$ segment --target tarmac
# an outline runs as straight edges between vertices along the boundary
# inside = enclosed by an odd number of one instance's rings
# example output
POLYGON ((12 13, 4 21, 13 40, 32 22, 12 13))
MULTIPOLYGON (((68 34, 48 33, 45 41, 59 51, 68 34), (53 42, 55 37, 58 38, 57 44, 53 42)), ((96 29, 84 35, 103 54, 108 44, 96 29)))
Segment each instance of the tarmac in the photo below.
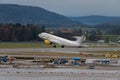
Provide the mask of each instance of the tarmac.
POLYGON ((56 52, 69 53, 78 53, 86 51, 120 51, 120 47, 115 47, 111 48, 7 48, 3 49, 5 48, 2 49, 1 47, 0 51, 1 53, 5 53, 18 52, 56 52))
POLYGON ((20 80, 120 80, 120 70, 91 70, 87 69, 89 70, 73 69, 16 69, 10 68, 8 69, 0 69, 0 80, 17 80, 15 79, 20 80))

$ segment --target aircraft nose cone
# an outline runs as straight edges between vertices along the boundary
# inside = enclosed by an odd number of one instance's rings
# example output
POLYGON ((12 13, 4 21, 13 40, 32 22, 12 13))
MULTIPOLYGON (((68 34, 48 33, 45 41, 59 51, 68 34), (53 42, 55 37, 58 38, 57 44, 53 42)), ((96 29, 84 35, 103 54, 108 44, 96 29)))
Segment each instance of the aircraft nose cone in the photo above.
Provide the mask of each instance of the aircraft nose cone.
POLYGON ((46 39, 46 33, 40 33, 38 36, 42 39, 46 39))
POLYGON ((40 34, 37 36, 42 37, 42 35, 40 34))

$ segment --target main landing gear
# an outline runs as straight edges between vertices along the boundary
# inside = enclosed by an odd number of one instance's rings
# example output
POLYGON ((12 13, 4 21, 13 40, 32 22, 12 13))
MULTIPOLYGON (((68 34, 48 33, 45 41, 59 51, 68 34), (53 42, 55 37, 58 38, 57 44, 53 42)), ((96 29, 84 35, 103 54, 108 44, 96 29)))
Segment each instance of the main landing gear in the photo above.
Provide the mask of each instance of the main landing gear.
POLYGON ((62 45, 61 48, 64 48, 64 45, 62 45))
MULTIPOLYGON (((53 47, 56 48, 57 47, 56 44, 51 42, 50 44, 52 45, 53 43, 53 47)), ((64 45, 61 45, 61 48, 64 48, 64 45)))
POLYGON ((55 48, 56 48, 56 45, 52 46, 55 48))

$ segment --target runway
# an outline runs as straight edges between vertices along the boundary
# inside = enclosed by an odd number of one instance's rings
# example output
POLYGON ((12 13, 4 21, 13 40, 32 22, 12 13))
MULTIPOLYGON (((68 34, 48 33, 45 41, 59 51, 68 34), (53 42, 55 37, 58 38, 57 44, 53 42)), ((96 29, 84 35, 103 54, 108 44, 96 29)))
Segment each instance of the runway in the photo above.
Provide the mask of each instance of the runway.
POLYGON ((106 70, 89 70, 73 69, 0 69, 0 80, 17 80, 15 79, 20 80, 119 80, 120 78, 120 71, 118 70, 108 70, 110 71, 106 70))
POLYGON ((5 53, 18 52, 18 53, 21 52, 57 52, 70 53, 78 53, 86 51, 120 51, 120 47, 116 47, 112 48, 6 48, 0 49, 0 53, 5 53))

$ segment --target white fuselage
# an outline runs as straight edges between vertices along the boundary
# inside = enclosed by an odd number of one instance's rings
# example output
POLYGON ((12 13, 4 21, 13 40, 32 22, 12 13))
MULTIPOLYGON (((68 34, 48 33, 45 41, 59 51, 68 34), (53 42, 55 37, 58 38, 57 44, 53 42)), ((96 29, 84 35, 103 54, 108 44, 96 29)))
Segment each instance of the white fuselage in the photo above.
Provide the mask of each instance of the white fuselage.
POLYGON ((46 39, 53 43, 56 43, 60 45, 69 46, 81 46, 81 43, 76 42, 78 41, 73 41, 63 38, 50 34, 46 33, 42 33, 38 35, 40 36, 39 37, 43 39, 46 39))

